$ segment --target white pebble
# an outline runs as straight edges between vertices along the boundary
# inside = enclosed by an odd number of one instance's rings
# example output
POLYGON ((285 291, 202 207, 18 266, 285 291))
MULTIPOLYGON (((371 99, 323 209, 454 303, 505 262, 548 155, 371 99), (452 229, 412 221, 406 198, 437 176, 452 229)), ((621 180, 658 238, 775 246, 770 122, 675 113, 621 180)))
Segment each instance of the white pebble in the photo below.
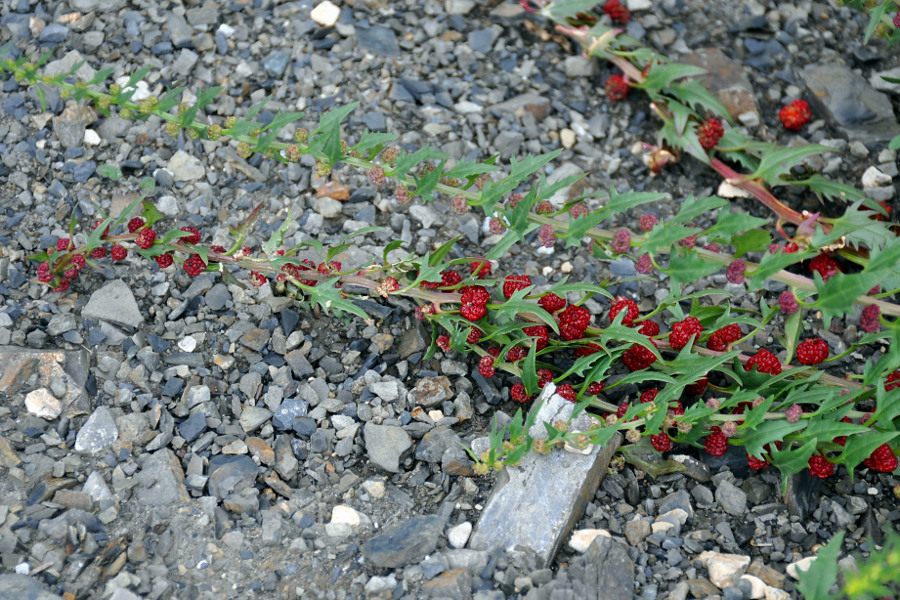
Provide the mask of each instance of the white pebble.
POLYGON ((863 189, 870 189, 890 185, 892 182, 892 178, 875 167, 871 165, 863 174, 861 180, 863 189))
POLYGON ((569 542, 569 546, 574 550, 580 553, 586 552, 596 537, 602 535, 608 538, 611 538, 611 534, 607 531, 603 529, 581 529, 573 532, 572 536, 569 542))
POLYGON ((310 16, 311 19, 318 24, 324 27, 331 27, 335 25, 340 17, 341 9, 330 1, 326 0, 318 5, 311 11, 310 16))
POLYGON ((183 351, 188 353, 193 352, 197 345, 196 339, 192 336, 187 336, 178 342, 178 347, 183 351))
POLYGON ((467 542, 472 531, 473 526, 470 522, 465 521, 451 528, 448 532, 448 543, 454 548, 463 548, 467 542))

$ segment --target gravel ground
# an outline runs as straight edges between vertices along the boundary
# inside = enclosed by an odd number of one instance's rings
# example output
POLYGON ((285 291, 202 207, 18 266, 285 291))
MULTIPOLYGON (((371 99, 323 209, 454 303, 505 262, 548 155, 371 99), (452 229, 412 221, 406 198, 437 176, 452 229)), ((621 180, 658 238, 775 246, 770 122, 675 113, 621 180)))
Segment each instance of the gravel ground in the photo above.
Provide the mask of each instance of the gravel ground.
MULTIPOLYGON (((28 280, 36 270, 23 256, 56 243, 74 206, 89 220, 95 202, 116 213, 136 198, 136 178, 152 175, 158 185, 151 198, 172 224, 196 226, 208 243, 218 243, 260 201, 267 205, 250 245, 258 245, 290 212, 300 216, 287 233, 291 245, 315 238, 327 244, 368 225, 382 226, 338 257, 346 265, 363 263, 394 238, 419 255, 462 233, 460 253, 481 254, 494 242, 475 215, 453 216, 444 201, 405 209, 351 168, 338 168, 327 196, 306 163, 286 167, 254 157, 244 162, 232 146, 168 138, 155 117, 142 124, 101 117, 48 91, 46 113, 32 90, 6 80, 0 95, 0 374, 0 598, 478 598, 576 598, 797 597, 787 566, 812 553, 836 531, 846 531, 845 552, 869 552, 900 519, 892 489, 898 477, 864 472, 852 480, 844 470, 823 484, 797 478, 782 499, 777 473, 748 474, 743 453, 728 454, 695 479, 681 474, 652 478, 616 462, 574 529, 602 529, 612 538, 566 545, 547 569, 525 554, 464 548, 495 481, 474 476, 460 445, 483 438, 492 418, 513 414, 506 378, 482 379, 466 358, 453 354, 422 358, 430 335, 414 322, 407 302, 371 306, 373 320, 339 319, 297 310, 266 287, 247 292, 213 277, 164 272, 136 257, 81 277, 66 295, 50 294, 28 280), (731 581, 724 553, 745 556, 751 578, 731 581), (95 172, 106 163, 119 165, 129 178, 114 183, 95 172)), ((149 64, 146 89, 154 93, 183 84, 191 95, 216 84, 226 89, 207 110, 211 118, 242 114, 266 95, 272 98, 259 118, 269 119, 279 110, 303 110, 313 127, 322 111, 353 101, 361 103, 344 128, 351 139, 366 129, 396 133, 404 150, 432 144, 458 160, 565 150, 545 172, 550 179, 584 171, 586 189, 637 189, 667 193, 658 215, 672 215, 686 195, 712 195, 719 182, 689 159, 654 178, 631 149, 637 141, 654 141, 654 123, 639 95, 612 106, 600 91, 609 67, 580 59, 544 20, 527 17, 515 2, 354 0, 344 2, 334 28, 311 21, 312 2, 239 1, 235 3, 5 0, 0 7, 0 43, 13 42, 13 53, 54 50, 47 70, 63 70, 84 59, 83 75, 112 66, 115 80, 149 64)), ((866 192, 897 207, 897 155, 885 146, 898 127, 899 94, 873 75, 896 66, 896 49, 861 45, 865 18, 833 3, 661 1, 629 1, 636 14, 628 32, 667 54, 708 65, 723 81, 740 82, 732 97, 743 125, 764 140, 825 143, 844 153, 810 159, 810 167, 859 187, 864 170, 875 165, 886 177, 866 192), (777 108, 797 96, 811 100, 817 119, 800 134, 787 133, 776 121, 777 108)), ((562 276, 597 280, 631 275, 628 265, 596 263, 582 249, 540 254, 527 245, 514 248, 502 269, 531 275, 538 285, 562 276)), ((853 315, 820 333, 838 353, 858 336, 853 315)), ((633 282, 615 287, 638 294, 648 309, 663 286, 633 282)), ((819 209, 814 198, 787 195, 795 207, 819 209)), ((834 368, 860 370, 863 357, 854 355, 834 368)), ((696 285, 728 287, 721 274, 696 285)), ((763 209, 738 199, 737 207, 760 216, 763 209)), ((772 342, 778 321, 757 343, 772 342)))

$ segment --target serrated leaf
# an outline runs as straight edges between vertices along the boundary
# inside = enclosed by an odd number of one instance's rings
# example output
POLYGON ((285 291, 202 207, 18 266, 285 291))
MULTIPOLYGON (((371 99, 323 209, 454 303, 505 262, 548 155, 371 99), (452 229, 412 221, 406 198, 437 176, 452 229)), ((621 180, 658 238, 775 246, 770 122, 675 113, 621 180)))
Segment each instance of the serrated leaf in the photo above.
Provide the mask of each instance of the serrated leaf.
POLYGON ((753 289, 757 289, 761 287, 764 281, 772 275, 792 264, 797 263, 812 258, 816 254, 812 252, 802 252, 788 253, 780 252, 773 254, 766 252, 763 256, 759 263, 752 272, 748 273, 748 288, 753 289))
POLYGON ((411 154, 403 155, 399 157, 393 170, 389 171, 389 175, 401 181, 406 177, 410 170, 425 160, 436 159, 440 159, 444 160, 448 158, 444 153, 432 148, 426 146, 411 154))
POLYGON ((767 397, 758 405, 752 407, 745 411, 744 416, 744 421, 739 427, 739 429, 746 430, 754 430, 765 421, 765 416, 775 399, 771 397, 767 397))
POLYGON ((669 108, 673 118, 673 123, 676 134, 683 135, 691 118, 695 116, 695 113, 686 105, 676 102, 671 102, 669 108))
MULTIPOLYGON (((160 101, 157 107, 157 111, 164 113, 168 112, 173 107, 181 101, 182 95, 185 88, 183 87, 177 87, 166 92, 166 93, 160 101)), ((186 126, 191 121, 186 121, 182 119, 181 123, 186 126)))
POLYGON ((768 232, 760 229, 754 229, 732 238, 732 243, 735 247, 735 258, 739 258, 750 252, 756 252, 765 250, 772 243, 772 238, 768 232))
POLYGON ((113 73, 114 69, 110 67, 97 71, 94 76, 86 85, 98 85, 104 81, 113 73))
POLYGON ((876 28, 884 15, 892 4, 891 0, 883 0, 882 2, 869 10, 869 23, 868 23, 865 31, 863 44, 866 45, 874 33, 876 28))
POLYGON ((845 210, 843 215, 831 221, 832 229, 827 235, 818 227, 812 238, 812 244, 819 248, 832 243, 843 237, 850 243, 872 249, 884 246, 897 239, 896 235, 889 229, 885 223, 871 219, 873 212, 868 210, 862 210, 862 202, 856 202, 845 210))
POLYGON ((438 249, 431 253, 427 262, 431 266, 441 266, 445 258, 454 246, 459 240, 461 236, 459 236, 449 240, 441 245, 438 249))
POLYGON ((871 426, 881 424, 886 427, 893 427, 893 422, 896 417, 900 416, 900 392, 894 391, 885 391, 884 387, 879 385, 876 390, 876 410, 866 423, 871 426))
POLYGON ((666 225, 687 223, 700 216, 710 211, 728 206, 729 202, 726 200, 715 196, 711 196, 700 198, 694 198, 692 194, 682 202, 677 215, 673 218, 666 221, 666 225))
POLYGON ((758 169, 747 179, 761 179, 772 186, 783 184, 782 175, 788 175, 793 167, 802 163, 805 158, 814 154, 836 152, 833 148, 822 145, 806 145, 793 148, 782 148, 772 144, 762 155, 758 169))
POLYGON ((830 180, 818 174, 815 174, 806 179, 793 181, 793 185, 804 185, 808 187, 813 191, 829 199, 840 200, 847 202, 854 202, 862 199, 865 197, 863 192, 852 186, 830 180))
POLYGON ((492 165, 488 165, 480 162, 466 161, 460 161, 455 164, 453 169, 443 174, 443 177, 452 178, 457 178, 461 179, 486 173, 498 171, 499 167, 492 165))
POLYGON ((413 174, 413 178, 415 182, 415 194, 420 196, 423 201, 435 200, 434 191, 441 179, 441 174, 443 167, 445 161, 442 160, 435 169, 424 173, 421 177, 417 174, 413 174))
POLYGON ((363 133, 358 142, 352 148, 361 152, 365 152, 366 150, 387 144, 396 139, 396 135, 382 132, 368 132, 363 133))
POLYGON ((559 236, 566 240, 566 248, 580 246, 582 239, 586 236, 588 231, 606 219, 606 214, 602 210, 593 212, 576 219, 570 219, 569 226, 565 233, 559 236))
POLYGON ((555 0, 555 1, 543 7, 539 12, 546 17, 555 21, 561 22, 570 17, 574 17, 576 14, 586 12, 597 5, 596 0, 555 0))
POLYGON ((153 67, 149 65, 140 68, 133 73, 129 78, 126 84, 121 87, 126 88, 134 88, 139 81, 141 81, 152 68, 153 67))
POLYGON ((641 242, 637 242, 634 244, 644 252, 654 254, 660 250, 668 250, 673 244, 698 232, 696 229, 688 227, 666 223, 667 224, 658 224, 653 230, 646 234, 645 240, 641 242))
POLYGON ((109 164, 98 166, 96 170, 98 174, 114 181, 117 181, 122 178, 123 174, 121 170, 117 166, 109 164))
POLYGON ((830 327, 831 319, 835 317, 840 317, 853 311, 854 301, 860 296, 865 294, 883 279, 881 272, 871 272, 867 270, 859 273, 849 274, 837 273, 825 283, 817 272, 814 278, 818 294, 813 306, 822 312, 823 325, 826 329, 830 327))
POLYGON ((750 430, 746 430, 742 440, 748 453, 754 456, 760 456, 764 451, 764 447, 773 442, 782 440, 788 435, 805 427, 805 423, 790 423, 784 420, 771 420, 762 422, 754 429, 750 430))
POLYGON ((682 102, 687 104, 699 111, 702 108, 718 117, 722 118, 730 123, 732 122, 732 116, 725 105, 700 81, 688 81, 690 82, 673 84, 671 88, 674 93, 682 102))
POLYGON ((746 213, 735 213, 730 211, 730 206, 721 208, 718 214, 717 223, 705 232, 708 237, 720 236, 727 241, 738 232, 745 232, 760 231, 769 221, 768 219, 755 217, 746 213))
MULTIPOLYGON (((816 452, 818 439, 814 438, 803 444, 800 448, 788 447, 779 451, 774 444, 770 447, 771 462, 780 470, 782 481, 782 488, 785 489, 788 477, 805 469, 808 468, 809 459, 816 452)), ((793 425, 804 425, 801 423, 797 423, 793 425)))
POLYGON ((667 274, 671 279, 673 283, 680 284, 696 281, 721 269, 722 265, 706 261, 699 256, 696 252, 677 247, 670 255, 670 263, 668 268, 661 270, 667 274))
POLYGON ((651 69, 643 84, 634 86, 650 90, 661 90, 665 88, 673 88, 673 82, 683 78, 705 75, 708 71, 701 67, 694 65, 679 63, 665 63, 667 64, 656 65, 651 69))
POLYGON ((331 109, 321 115, 319 125, 310 136, 310 151, 317 154, 321 151, 332 164, 339 160, 342 154, 340 130, 341 124, 358 106, 360 102, 353 102, 331 109))
POLYGON ((262 249, 269 255, 273 255, 282 246, 284 237, 292 221, 292 215, 289 207, 284 220, 277 230, 273 231, 268 240, 262 244, 262 249))
POLYGON ((838 457, 832 460, 837 464, 844 464, 851 473, 860 464, 871 455, 876 448, 896 437, 900 432, 896 431, 878 432, 873 432, 860 435, 849 436, 846 441, 843 452, 838 457))
POLYGON ((334 286, 339 280, 338 276, 320 282, 317 286, 313 287, 301 285, 309 294, 311 299, 322 307, 323 311, 327 314, 331 314, 331 311, 338 310, 353 314, 364 319, 369 318, 369 315, 362 309, 354 304, 349 300, 343 297, 340 290, 334 286))
POLYGON ((841 596, 833 594, 829 591, 836 581, 838 572, 837 557, 840 550, 844 535, 844 531, 839 531, 832 538, 825 547, 820 549, 815 559, 806 571, 797 569, 799 580, 796 586, 806 600, 835 600, 841 596))

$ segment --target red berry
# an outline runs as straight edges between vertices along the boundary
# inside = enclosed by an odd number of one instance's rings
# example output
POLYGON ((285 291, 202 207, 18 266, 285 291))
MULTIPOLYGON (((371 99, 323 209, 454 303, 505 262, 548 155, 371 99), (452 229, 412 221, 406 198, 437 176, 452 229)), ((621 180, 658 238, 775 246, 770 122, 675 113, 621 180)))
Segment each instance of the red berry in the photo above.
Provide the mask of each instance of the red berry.
POLYGON ((639 219, 639 225, 640 229, 644 232, 649 232, 660 222, 657 216, 651 213, 643 213, 639 219))
MULTIPOLYGON (((226 250, 222 245, 214 244, 210 246, 210 251, 216 253, 221 254, 225 254, 226 250)), ((301 262, 313 262, 309 259, 305 259, 301 262)), ((312 265, 313 269, 315 267, 314 262, 312 265)))
POLYGON ((813 365, 821 363, 828 357, 829 351, 827 343, 819 337, 803 339, 798 345, 796 349, 797 361, 804 365, 813 365))
POLYGON ((155 259, 160 268, 167 268, 173 264, 174 260, 171 254, 167 253, 156 256, 155 259))
POLYGON ((78 273, 78 269, 77 269, 73 267, 66 269, 63 273, 65 277, 69 279, 73 279, 77 277, 78 273))
POLYGON ((627 97, 629 90, 629 85, 626 79, 622 75, 614 74, 608 77, 604 84, 607 97, 613 101, 619 101, 623 100, 627 97))
POLYGON ((690 340, 691 336, 698 336, 704 330, 700 324, 699 320, 693 317, 688 317, 682 321, 673 324, 671 333, 669 335, 669 342, 673 348, 679 350, 685 347, 690 340))
POLYGON ((819 453, 811 456, 808 463, 809 472, 811 476, 823 479, 827 478, 833 474, 835 470, 835 465, 827 460, 823 454, 819 453))
POLYGON ((547 369, 538 369, 537 373, 539 378, 538 381, 538 385, 542 390, 546 384, 552 381, 553 377, 552 372, 547 369))
POLYGON ((873 451, 869 458, 866 459, 862 462, 868 467, 874 471, 886 473, 890 473, 897 469, 898 465, 898 459, 889 445, 885 443, 880 446, 873 451))
POLYGON ((495 373, 495 369, 493 365, 495 360, 493 356, 487 355, 482 357, 479 362, 478 371, 480 374, 486 378, 491 378, 495 373))
POLYGON ((810 273, 817 272, 821 275, 823 281, 827 281, 841 270, 837 261, 831 256, 827 254, 820 254, 812 259, 809 264, 810 273))
MULTIPOLYGON (((846 442, 847 436, 839 436, 834 438, 834 442, 842 446, 844 446, 846 442)), ((845 423, 852 423, 851 419, 846 416, 842 418, 840 422, 845 423)))
POLYGON ((778 117, 786 129, 798 131, 807 123, 811 120, 812 114, 808 104, 804 100, 797 99, 779 110, 778 117))
POLYGON ((730 263, 726 271, 726 277, 729 282, 733 284, 740 284, 744 282, 744 274, 746 267, 744 261, 738 259, 730 263))
POLYGON ((450 351, 450 339, 448 335, 442 334, 437 337, 436 341, 436 345, 444 352, 450 351))
POLYGON ((689 385, 685 386, 685 392, 690 395, 694 395, 698 396, 704 393, 708 385, 708 378, 704 376, 697 381, 689 385))
POLYGON ((889 391, 898 387, 900 387, 900 370, 896 370, 887 376, 885 380, 885 390, 889 391))
POLYGON ((728 444, 727 439, 718 426, 713 426, 710 433, 707 436, 704 443, 705 450, 712 456, 722 456, 726 452, 728 444))
POLYGON ((574 357, 577 359, 586 356, 592 355, 597 353, 603 351, 603 347, 598 344, 592 343, 586 343, 574 349, 574 357))
POLYGON ((577 395, 572 385, 568 384, 562 384, 557 387, 556 392, 558 394, 570 402, 576 402, 577 395))
POLYGON ((487 350, 488 354, 495 358, 499 357, 500 353, 500 348, 496 346, 492 346, 487 350))
POLYGON ((527 351, 524 347, 520 346, 514 346, 507 352, 506 359, 509 362, 515 362, 522 359, 527 355, 527 351))
POLYGON ((112 247, 111 252, 111 256, 114 261, 120 261, 125 260, 128 252, 126 248, 118 244, 117 244, 112 247))
POLYGON ((638 332, 648 337, 652 337, 658 335, 660 332, 660 328, 659 324, 654 321, 647 320, 643 322, 641 326, 638 330, 638 332))
POLYGON ((698 234, 693 234, 681 239, 677 243, 681 246, 690 249, 694 248, 697 242, 698 234))
POLYGON ((191 277, 195 277, 205 271, 207 266, 199 254, 193 254, 184 261, 183 266, 186 273, 191 277))
POLYGON ((65 278, 60 278, 57 286, 53 288, 53 292, 59 293, 64 292, 68 289, 70 284, 70 280, 65 278))
POLYGON ((549 338, 549 331, 544 325, 535 325, 534 326, 524 327, 522 331, 526 335, 534 339, 534 342, 538 351, 547 346, 549 338))
POLYGON ((91 251, 91 257, 95 259, 103 259, 106 255, 107 251, 105 247, 100 246, 95 248, 91 251))
POLYGON ((531 396, 527 394, 525 387, 523 383, 520 382, 513 385, 510 391, 511 398, 515 401, 521 403, 525 403, 531 400, 531 396))
POLYGON ((623 325, 631 327, 634 321, 639 315, 639 309, 635 301, 621 296, 615 298, 609 312, 609 318, 610 322, 614 322, 616 315, 623 310, 626 312, 622 320, 623 325))
POLYGON ((787 314, 795 314, 800 308, 797 300, 794 294, 789 290, 785 290, 779 295, 778 302, 781 310, 787 314))
POLYGON ((656 357, 653 352, 641 345, 637 344, 633 344, 622 356, 623 363, 632 371, 640 370, 649 367, 652 363, 656 361, 656 357))
POLYGON ((585 330, 588 326, 591 316, 589 311, 581 306, 569 305, 559 314, 560 326, 560 336, 569 341, 583 337, 585 330))
POLYGON ((650 437, 651 444, 656 451, 660 452, 666 452, 670 450, 672 446, 671 440, 665 432, 659 433, 650 437))
POLYGON ((510 275, 505 278, 503 286, 503 293, 506 299, 510 299, 515 292, 526 288, 532 285, 530 278, 525 275, 510 275))
POLYGON ((462 289, 460 309, 460 314, 465 318, 471 321, 476 321, 484 317, 487 311, 486 305, 490 300, 490 295, 484 286, 477 285, 473 286, 466 286, 462 289))
POLYGON ((135 241, 136 245, 143 249, 149 249, 154 243, 156 236, 155 231, 149 228, 144 228, 140 230, 135 241))
POLYGON ((712 150, 717 144, 724 134, 724 129, 722 123, 716 119, 710 118, 699 126, 697 133, 700 144, 707 151, 712 150))
POLYGON ((741 337, 742 333, 739 324, 733 323, 716 330, 707 341, 707 347, 711 350, 720 352, 725 350, 727 345, 736 341, 741 337))
POLYGON ((640 403, 648 403, 652 402, 655 398, 659 391, 657 388, 650 388, 642 393, 640 397, 640 403))
POLYGON ((673 416, 679 416, 684 414, 684 407, 680 401, 675 401, 674 405, 669 407, 666 414, 673 416))
POLYGON ((612 21, 621 25, 626 25, 629 21, 631 17, 629 9, 627 7, 623 6, 620 0, 608 0, 603 7, 603 12, 610 17, 612 21))
POLYGON ((145 220, 140 217, 135 217, 128 221, 127 226, 129 233, 134 233, 143 228, 145 224, 145 220))
POLYGON ((38 278, 40 282, 49 283, 53 279, 53 275, 50 272, 49 262, 41 262, 37 270, 38 274, 38 278))
MULTIPOLYGON (((318 265, 317 270, 318 273, 324 275, 333 275, 339 273, 341 270, 342 264, 338 261, 329 261, 327 262, 323 262, 318 265)), ((243 253, 243 248, 241 252, 243 253)))
POLYGON ((470 262, 470 270, 471 276, 479 279, 483 279, 491 275, 491 261, 481 260, 470 262))
POLYGON ((551 314, 563 309, 566 305, 566 300, 553 293, 548 293, 540 298, 538 301, 539 306, 551 314))
POLYGON ((860 319, 860 327, 865 331, 869 333, 874 333, 880 329, 880 309, 878 305, 872 304, 866 306, 863 310, 860 319))
POLYGON ((626 401, 620 404, 617 409, 616 416, 620 418, 624 417, 630 407, 630 403, 626 401))
POLYGON ((766 349, 760 349, 754 356, 747 360, 745 364, 745 370, 749 371, 755 366, 757 371, 761 373, 766 373, 774 375, 780 374, 782 370, 780 362, 776 356, 766 349))
POLYGON ((798 252, 799 248, 797 244, 793 242, 786 243, 783 249, 783 253, 788 253, 786 254, 794 253, 798 252))
POLYGON ((440 285, 442 287, 452 287, 462 282, 462 276, 457 272, 451 269, 446 269, 441 271, 441 275, 442 277, 440 285))
POLYGON ((56 251, 65 251, 69 250, 72 241, 68 238, 58 238, 56 245, 56 251))
POLYGON ((588 390, 588 394, 596 396, 600 394, 603 390, 605 386, 605 380, 600 382, 594 381, 589 384, 588 390))
POLYGON ((752 456, 748 454, 747 457, 750 468, 757 471, 762 470, 769 466, 770 462, 764 459, 759 459, 752 456))
POLYGON ((190 233, 191 235, 180 238, 180 242, 191 244, 199 244, 200 240, 200 233, 195 227, 186 226, 181 228, 181 231, 190 233))

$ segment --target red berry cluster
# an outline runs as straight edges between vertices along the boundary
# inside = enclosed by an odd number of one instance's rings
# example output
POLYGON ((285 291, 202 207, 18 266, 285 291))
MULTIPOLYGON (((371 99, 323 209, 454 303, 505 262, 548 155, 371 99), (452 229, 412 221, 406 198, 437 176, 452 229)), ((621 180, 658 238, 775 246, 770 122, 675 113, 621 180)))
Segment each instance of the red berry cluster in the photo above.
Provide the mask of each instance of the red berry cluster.
POLYGON ((490 300, 490 294, 484 286, 477 285, 467 286, 462 288, 460 307, 460 314, 465 318, 473 322, 478 320, 485 316, 487 312, 487 305, 490 300))
POLYGON ((714 118, 710 118, 700 125, 697 132, 699 142, 703 149, 708 151, 713 149, 724 135, 724 128, 721 122, 714 118))
POLYGON ((561 337, 569 341, 582 338, 589 323, 591 316, 589 311, 581 306, 569 305, 559 314, 559 329, 561 337))
POLYGON ((621 25, 625 25, 630 21, 631 15, 629 9, 622 4, 619 0, 608 0, 603 7, 603 12, 610 17, 613 22, 621 25))
POLYGON ((813 118, 808 103, 803 100, 796 99, 788 105, 780 109, 778 113, 779 119, 786 129, 798 131, 813 118))
POLYGON ((863 461, 863 464, 874 471, 886 473, 890 473, 897 469, 898 465, 898 458, 893 452, 891 448, 888 444, 883 444, 875 449, 869 457, 863 461))
POLYGON ((717 330, 711 335, 707 341, 707 348, 714 351, 720 352, 725 351, 728 345, 740 339, 742 333, 738 324, 732 323, 717 330))
POLYGON ((505 278, 503 286, 503 293, 506 299, 510 299, 516 291, 524 289, 532 285, 531 279, 525 275, 510 275, 505 278))
POLYGON ((761 373, 767 373, 772 375, 776 375, 780 374, 782 370, 780 362, 776 356, 766 349, 760 349, 754 356, 747 360, 745 364, 745 370, 749 371, 755 366, 757 371, 761 373))
POLYGON ((679 350, 685 347, 690 340, 691 336, 698 336, 704 330, 697 318, 693 317, 688 317, 682 321, 672 324, 672 330, 669 336, 669 342, 673 348, 679 350))
POLYGON ((808 266, 809 266, 810 273, 819 273, 824 281, 827 281, 841 271, 840 267, 836 259, 827 254, 820 254, 811 260, 808 266))
POLYGON ((821 338, 816 337, 802 340, 798 345, 796 349, 796 353, 798 362, 803 365, 815 365, 820 363, 827 359, 829 352, 828 344, 821 338))
POLYGON ((629 327, 633 325, 634 321, 639 315, 639 309, 636 302, 622 296, 615 297, 615 299, 609 311, 609 319, 612 323, 618 314, 624 310, 625 314, 622 320, 622 324, 629 327))
POLYGON ((626 79, 621 74, 611 74, 606 80, 604 84, 607 97, 613 101, 621 101, 627 98, 629 90, 629 85, 626 79))

